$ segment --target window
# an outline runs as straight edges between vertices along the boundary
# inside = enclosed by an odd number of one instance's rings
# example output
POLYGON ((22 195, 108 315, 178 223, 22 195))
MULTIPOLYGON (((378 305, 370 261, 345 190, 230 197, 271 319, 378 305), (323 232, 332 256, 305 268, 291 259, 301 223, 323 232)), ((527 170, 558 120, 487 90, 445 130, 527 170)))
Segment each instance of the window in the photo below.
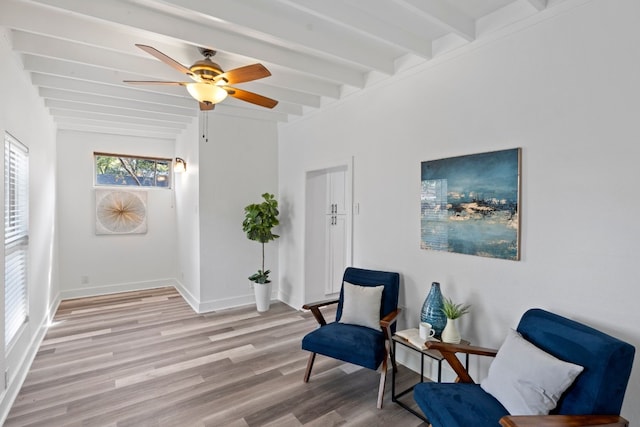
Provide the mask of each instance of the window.
POLYGON ((95 171, 96 175, 95 180, 96 185, 121 186, 135 186, 169 188, 171 187, 171 172, 172 159, 152 158, 101 153, 94 153, 95 167, 95 171))
POLYGON ((21 327, 27 320, 27 273, 29 226, 29 184, 28 179, 29 175, 28 148, 23 145, 9 134, 5 134, 5 174, 4 178, 5 200, 5 309, 5 350, 12 343, 21 327))

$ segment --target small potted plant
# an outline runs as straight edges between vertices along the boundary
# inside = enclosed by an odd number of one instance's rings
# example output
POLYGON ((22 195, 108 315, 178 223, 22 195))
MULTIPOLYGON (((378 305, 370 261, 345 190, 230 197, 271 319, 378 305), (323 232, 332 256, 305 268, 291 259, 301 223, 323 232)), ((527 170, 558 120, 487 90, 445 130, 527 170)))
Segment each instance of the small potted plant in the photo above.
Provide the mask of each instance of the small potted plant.
POLYGON ((248 239, 261 243, 262 247, 262 268, 248 278, 254 283, 253 287, 255 293, 257 310, 261 312, 269 310, 271 295, 271 282, 268 277, 270 270, 265 270, 265 244, 279 237, 278 235, 272 233, 272 229, 279 224, 278 215, 278 203, 273 194, 266 193, 262 194, 263 202, 249 205, 244 208, 245 214, 245 218, 242 225, 248 239))
POLYGON ((454 321, 463 315, 469 313, 471 305, 456 304, 449 298, 444 298, 442 311, 448 319, 445 327, 441 335, 442 342, 453 343, 460 343, 461 338, 454 321))

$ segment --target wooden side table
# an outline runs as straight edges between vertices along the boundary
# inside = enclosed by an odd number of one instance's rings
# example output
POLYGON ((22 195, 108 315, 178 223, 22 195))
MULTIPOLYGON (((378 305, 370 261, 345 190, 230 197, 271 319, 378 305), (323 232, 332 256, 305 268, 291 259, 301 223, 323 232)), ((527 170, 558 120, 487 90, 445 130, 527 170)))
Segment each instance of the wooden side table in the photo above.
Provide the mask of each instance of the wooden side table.
MULTIPOLYGON (((420 382, 424 382, 424 364, 425 356, 430 358, 438 363, 438 369, 437 382, 441 382, 442 376, 442 361, 445 359, 439 351, 426 349, 423 350, 413 345, 406 339, 397 335, 392 336, 393 348, 392 357, 394 357, 395 359, 397 343, 413 351, 420 353, 420 382)), ((396 374, 392 369, 392 402, 395 402, 403 408, 425 421, 429 421, 420 413, 416 411, 398 399, 399 398, 411 392, 417 383, 404 390, 397 392, 396 389, 396 374)), ((468 371, 469 359, 469 354, 466 354, 465 365, 468 371)), ((466 340, 461 340, 462 344, 470 345, 470 342, 466 340)))

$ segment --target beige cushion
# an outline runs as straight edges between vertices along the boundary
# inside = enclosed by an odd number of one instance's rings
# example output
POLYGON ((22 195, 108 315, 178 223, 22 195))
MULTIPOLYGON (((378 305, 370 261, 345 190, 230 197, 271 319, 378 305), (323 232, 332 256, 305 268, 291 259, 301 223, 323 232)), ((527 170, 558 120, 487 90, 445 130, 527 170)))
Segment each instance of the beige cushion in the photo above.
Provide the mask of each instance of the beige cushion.
POLYGON ((367 286, 355 285, 345 281, 343 284, 343 299, 342 314, 339 322, 358 325, 380 330, 380 310, 382 297, 382 293, 384 289, 384 285, 376 286, 367 286))
POLYGON ((488 375, 481 383, 481 387, 499 401, 511 415, 547 415, 549 411, 555 408, 562 394, 582 371, 583 367, 557 359, 524 339, 517 331, 511 329, 490 367, 488 375))

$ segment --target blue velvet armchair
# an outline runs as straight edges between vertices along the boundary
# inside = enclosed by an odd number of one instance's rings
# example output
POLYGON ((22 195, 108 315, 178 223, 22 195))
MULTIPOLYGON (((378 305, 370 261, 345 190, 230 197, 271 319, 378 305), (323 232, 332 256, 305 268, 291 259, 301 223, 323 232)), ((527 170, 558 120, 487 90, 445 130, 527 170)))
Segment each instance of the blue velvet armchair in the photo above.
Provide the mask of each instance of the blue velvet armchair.
MULTIPOLYGON (((422 383, 415 386, 414 399, 433 427, 474 427, 559 426, 627 425, 627 421, 619 416, 632 366, 635 348, 631 345, 580 323, 540 309, 530 309, 522 317, 516 330, 526 341, 558 359, 584 367, 582 371, 561 396, 555 408, 547 415, 513 415, 494 397, 473 381, 457 358, 455 353, 462 353, 492 356, 497 355, 497 350, 478 347, 429 342, 427 347, 439 350, 458 375, 458 383, 422 383)), ((521 364, 527 364, 528 360, 522 360, 521 364)))
MULTIPOLYGON (((318 328, 305 336, 302 341, 302 349, 311 352, 308 361, 304 378, 304 382, 308 382, 316 355, 319 354, 374 370, 380 367, 381 373, 377 404, 378 409, 382 407, 386 375, 391 348, 390 339, 395 330, 395 322, 398 314, 399 274, 394 272, 376 271, 350 267, 345 270, 343 277, 343 283, 339 298, 312 304, 307 304, 302 307, 311 311, 319 324, 318 328), (359 325, 340 322, 343 312, 345 291, 344 286, 345 282, 355 285, 369 287, 384 286, 381 297, 379 329, 359 325), (319 308, 338 303, 335 321, 327 324, 319 308)), ((391 358, 393 369, 396 369, 394 358, 391 358)))

